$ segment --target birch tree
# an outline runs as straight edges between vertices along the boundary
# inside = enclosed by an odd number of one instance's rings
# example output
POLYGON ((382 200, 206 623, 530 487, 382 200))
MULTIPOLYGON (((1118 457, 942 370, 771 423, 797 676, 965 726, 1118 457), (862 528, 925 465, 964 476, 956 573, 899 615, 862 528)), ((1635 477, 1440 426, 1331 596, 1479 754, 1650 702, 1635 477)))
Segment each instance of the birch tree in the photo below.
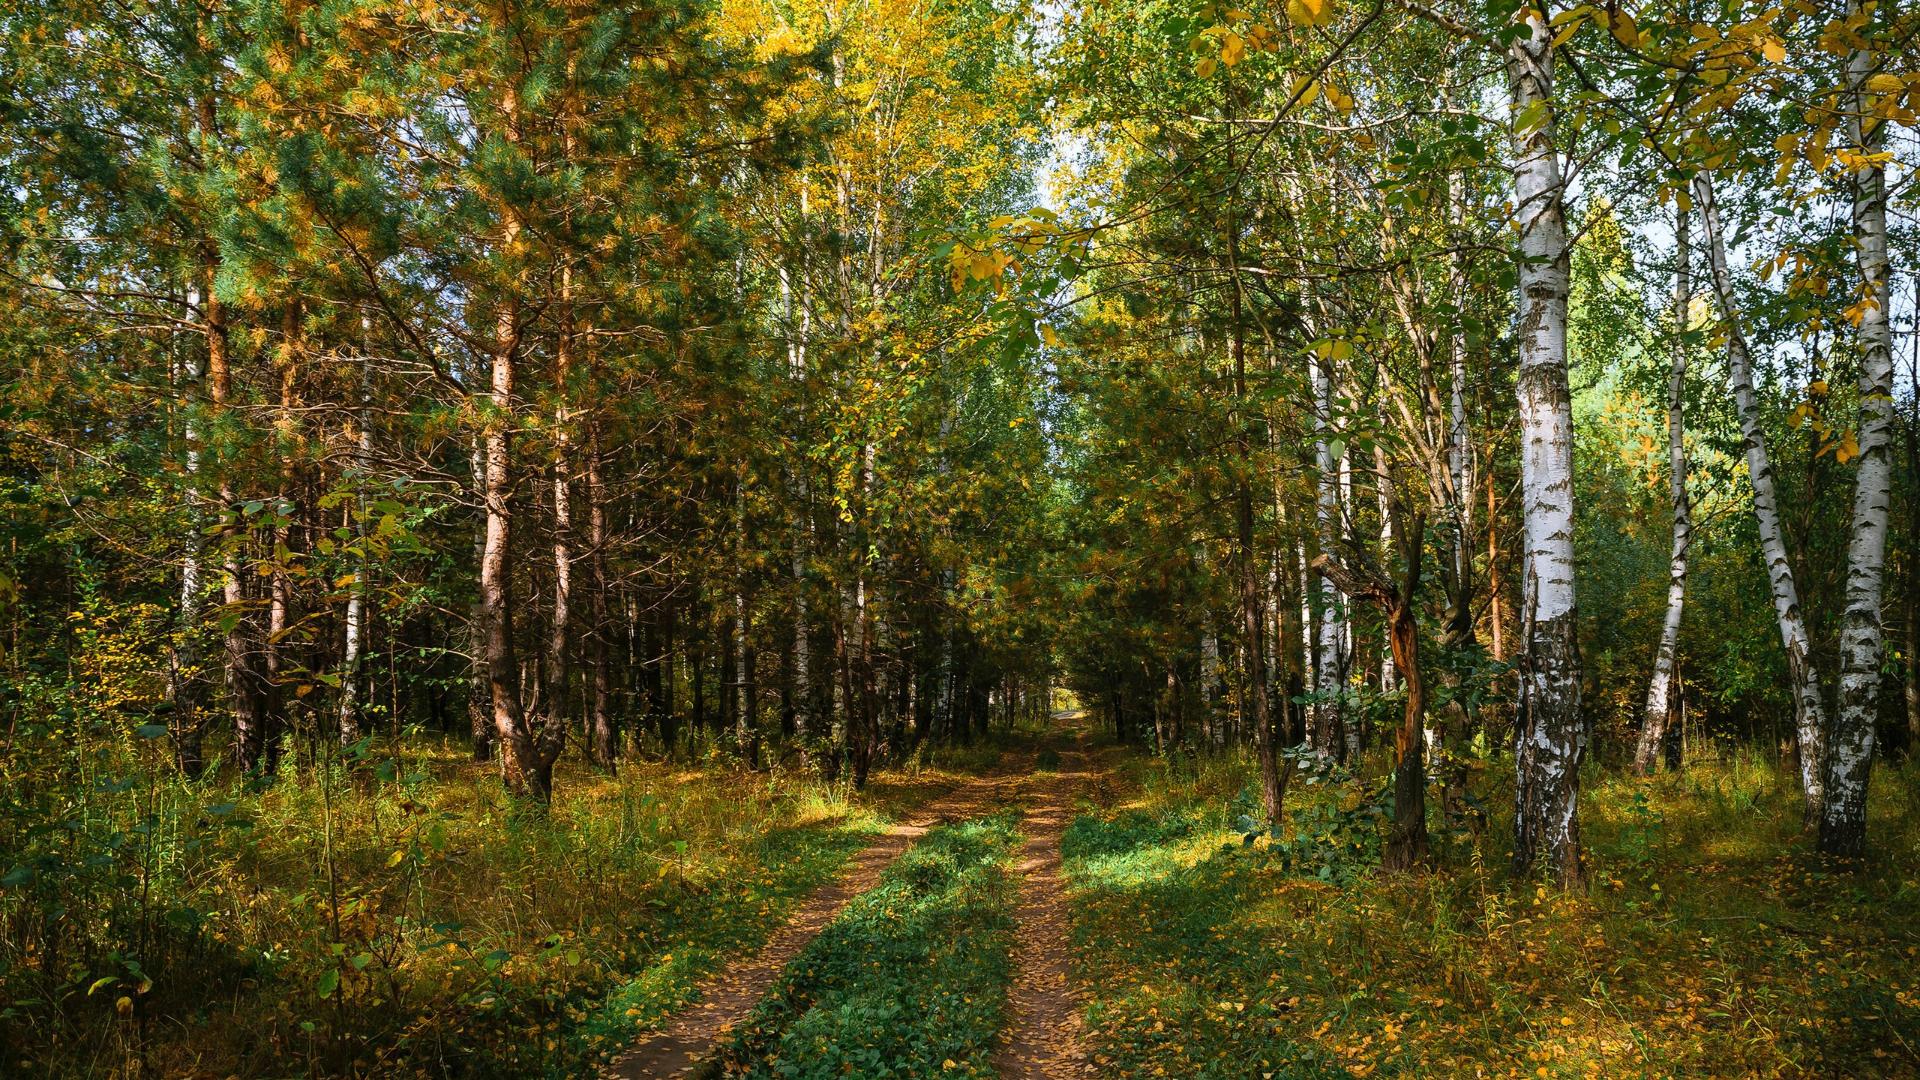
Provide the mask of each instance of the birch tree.
POLYGON ((1574 588, 1573 432, 1566 345, 1569 280, 1569 253, 1564 214, 1565 183, 1557 145, 1552 32, 1546 10, 1528 5, 1517 16, 1528 32, 1514 39, 1505 56, 1511 88, 1514 215, 1519 233, 1517 258, 1519 375, 1518 382, 1524 535, 1519 720, 1516 726, 1516 873, 1545 872, 1570 888, 1582 884, 1578 820, 1578 781, 1585 740, 1580 693, 1580 666, 1574 588))
POLYGON ((1669 490, 1672 508, 1672 543, 1669 561, 1667 600, 1634 763, 1635 771, 1643 775, 1655 769, 1664 751, 1668 722, 1673 710, 1672 695, 1677 647, 1685 601, 1688 560, 1693 524, 1687 486, 1684 412, 1691 282, 1689 216, 1684 200, 1676 200, 1674 289, 1672 299, 1673 338, 1671 342, 1667 408, 1669 490))
POLYGON ((1739 318, 1711 173, 1702 170, 1693 180, 1693 196, 1699 213, 1713 294, 1725 337, 1730 387, 1742 437, 1747 470, 1754 495, 1754 510, 1777 621, 1786 654, 1789 688, 1794 697, 1796 741, 1807 820, 1812 821, 1822 806, 1824 742, 1828 720, 1781 522, 1775 480, 1755 386, 1751 354, 1739 318))
POLYGON ((1851 144, 1852 222, 1861 296, 1847 314, 1856 324, 1860 349, 1858 459, 1848 547, 1844 613, 1841 625, 1839 703, 1829 744, 1819 834, 1819 849, 1832 855, 1859 856, 1865 845, 1867 789, 1874 749, 1884 650, 1881 606, 1892 486, 1893 362, 1885 161, 1881 151, 1886 129, 1870 87, 1883 61, 1868 39, 1873 11, 1856 1, 1849 6, 1848 20, 1861 40, 1852 51, 1846 70, 1848 126, 1851 144))

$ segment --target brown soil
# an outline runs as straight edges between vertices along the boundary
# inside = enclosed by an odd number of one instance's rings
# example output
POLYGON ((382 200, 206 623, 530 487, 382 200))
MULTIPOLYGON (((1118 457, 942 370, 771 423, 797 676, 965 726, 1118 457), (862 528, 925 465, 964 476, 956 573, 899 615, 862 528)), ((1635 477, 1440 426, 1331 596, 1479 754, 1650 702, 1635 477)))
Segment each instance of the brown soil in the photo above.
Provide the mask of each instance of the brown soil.
POLYGON ((1064 753, 1061 772, 1029 776, 1025 782, 1026 809, 1022 825, 1026 840, 1018 870, 1021 877, 1014 955, 1015 979, 1010 994, 1011 1017, 1006 1040, 993 1057, 997 1072, 1007 1080, 1079 1078, 1092 1075, 1093 1067, 1080 1015, 1080 999, 1071 980, 1070 911, 1065 898, 1060 840, 1073 815, 1075 798, 1087 793, 1096 775, 1085 752, 1064 753))
POLYGON ((895 825, 855 856, 841 877, 813 893, 757 953, 727 966, 699 987, 695 1003, 671 1019, 665 1028, 642 1039, 609 1066, 603 1076, 620 1080, 699 1075, 712 1052, 774 984, 783 968, 857 896, 875 886, 882 872, 935 824, 986 815, 1007 806, 1021 785, 1028 762, 1021 762, 1016 769, 972 780, 921 809, 912 823, 895 825))

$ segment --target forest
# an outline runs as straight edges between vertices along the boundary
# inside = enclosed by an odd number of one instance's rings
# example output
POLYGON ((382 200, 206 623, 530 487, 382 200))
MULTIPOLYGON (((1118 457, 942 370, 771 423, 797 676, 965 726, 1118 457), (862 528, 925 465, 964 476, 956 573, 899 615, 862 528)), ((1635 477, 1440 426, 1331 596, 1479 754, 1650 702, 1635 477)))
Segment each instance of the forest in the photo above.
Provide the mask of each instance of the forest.
POLYGON ((352 0, 7 0, 0 4, 0 1077, 1912 1077, 1920 1066, 1920 12, 1881 0, 356 0, 352 0))

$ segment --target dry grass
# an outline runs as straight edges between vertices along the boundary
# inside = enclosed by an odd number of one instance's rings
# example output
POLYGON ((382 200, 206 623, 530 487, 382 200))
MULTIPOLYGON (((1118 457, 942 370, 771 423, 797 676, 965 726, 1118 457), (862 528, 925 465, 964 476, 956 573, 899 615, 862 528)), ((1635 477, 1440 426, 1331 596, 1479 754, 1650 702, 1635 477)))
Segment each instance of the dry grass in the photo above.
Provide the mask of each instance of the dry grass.
POLYGON ((563 764, 552 809, 533 813, 502 796, 497 779, 449 745, 417 742, 285 773, 266 788, 178 782, 157 761, 89 759, 98 776, 73 795, 70 775, 50 800, 14 794, 44 820, 17 814, 4 838, 35 877, 0 893, 0 1026, 7 1069, 58 1076, 155 1075, 571 1075, 677 1005, 721 959, 761 942, 797 898, 821 883, 884 821, 955 783, 957 772, 931 765, 880 774, 861 795, 794 771, 750 773, 717 760, 699 768, 629 761, 615 778, 563 764))
MULTIPOLYGON (((1078 929, 1100 1051, 1114 1076, 1245 1076, 1253 1065, 1275 1076, 1914 1076, 1920 1068, 1920 977, 1914 967, 1920 899, 1914 777, 1893 768, 1878 773, 1872 810, 1879 857, 1856 873, 1808 857, 1797 844, 1797 797, 1766 762, 1738 755, 1650 781, 1594 776, 1582 805, 1595 885, 1588 896, 1569 896, 1505 876, 1505 823, 1443 843, 1446 865, 1436 874, 1392 877, 1363 872, 1345 888, 1283 863, 1263 842, 1248 849, 1231 829, 1227 776, 1247 777, 1243 766, 1145 770, 1135 806, 1103 819, 1083 819, 1069 836, 1069 868, 1077 887, 1078 929)), ((1345 786, 1302 794, 1304 804, 1361 801, 1345 786)))

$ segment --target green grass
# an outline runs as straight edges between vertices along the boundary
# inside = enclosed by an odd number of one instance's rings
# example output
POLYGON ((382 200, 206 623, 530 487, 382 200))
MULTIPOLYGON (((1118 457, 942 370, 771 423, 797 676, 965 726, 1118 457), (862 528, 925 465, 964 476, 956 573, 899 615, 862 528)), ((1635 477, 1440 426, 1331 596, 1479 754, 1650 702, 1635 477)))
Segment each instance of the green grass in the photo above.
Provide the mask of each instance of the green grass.
POLYGON ((567 764, 550 812, 530 815, 505 798, 491 769, 463 759, 458 747, 424 740, 372 748, 361 762, 288 771, 264 789, 233 781, 181 782, 161 759, 76 751, 72 765, 86 773, 37 788, 31 774, 7 791, 0 837, 0 957, 0 1073, 77 1078, 141 1070, 144 1075, 579 1075, 686 1000, 700 977, 765 939, 800 897, 822 883, 891 816, 959 779, 935 769, 876 777, 878 791, 855 798, 802 776, 628 762, 616 779, 567 764))
MULTIPOLYGON (((1485 834, 1447 837, 1439 873, 1391 877, 1359 867, 1324 880, 1263 842, 1246 848, 1231 827, 1245 766, 1141 767, 1135 804, 1075 822, 1065 843, 1083 982, 1094 994, 1087 1013, 1104 1073, 1116 1076, 1807 1076, 1897 1077, 1920 1073, 1920 931, 1915 776, 1887 767, 1876 774, 1871 812, 1878 857, 1855 874, 1805 855, 1797 834, 1798 796, 1768 762, 1740 755, 1648 781, 1590 773, 1582 811, 1594 887, 1588 896, 1567 896, 1506 877, 1508 823, 1498 815, 1485 834)), ((1362 794, 1346 786, 1293 793, 1301 821, 1346 822, 1362 794)), ((1326 850, 1351 845, 1335 835, 1326 850)))
POLYGON ((878 887, 858 898, 790 964, 777 985, 738 1030, 719 1060, 726 1075, 814 1078, 991 1077, 990 1050, 1004 1020, 1015 887, 1007 869, 1017 841, 1016 817, 1005 814, 936 828, 885 872, 878 887))

